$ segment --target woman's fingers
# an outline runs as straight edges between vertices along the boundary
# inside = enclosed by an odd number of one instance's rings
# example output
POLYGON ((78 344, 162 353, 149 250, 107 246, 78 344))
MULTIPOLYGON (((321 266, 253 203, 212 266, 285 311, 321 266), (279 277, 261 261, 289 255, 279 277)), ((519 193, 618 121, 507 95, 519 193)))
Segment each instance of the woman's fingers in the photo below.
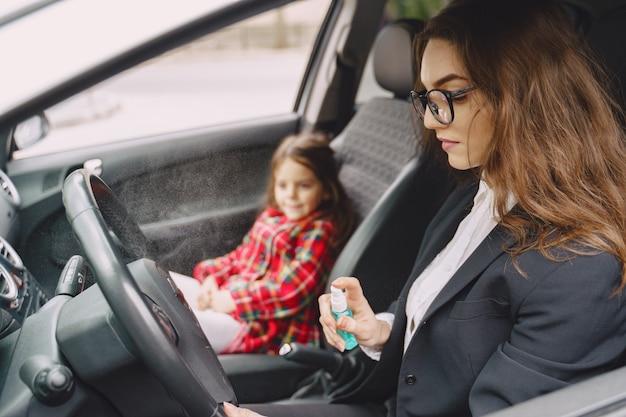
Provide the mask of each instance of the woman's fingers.
MULTIPOLYGON (((341 317, 337 321, 331 312, 331 299, 329 294, 324 294, 318 298, 320 310, 320 322, 325 338, 329 344, 333 346, 340 351, 344 351, 346 346, 344 339, 337 332, 338 329, 352 333, 357 330, 357 323, 351 317, 341 317)), ((335 280, 332 285, 345 291, 346 295, 352 293, 352 298, 349 302, 347 298, 349 308, 354 302, 367 302, 364 298, 358 279, 350 277, 340 277, 335 280)))
POLYGON ((319 298, 320 310, 320 321, 326 340, 332 345, 341 351, 345 348, 345 343, 341 337, 337 332, 338 329, 354 334, 358 343, 364 346, 381 346, 386 342, 389 336, 388 325, 378 320, 367 300, 364 295, 362 288, 358 279, 353 277, 339 277, 332 282, 332 286, 344 290, 347 304, 352 312, 352 317, 343 316, 336 320, 331 314, 330 299, 330 294, 324 294, 319 298))
POLYGON ((320 306, 320 322, 324 336, 327 342, 338 350, 342 352, 345 350, 346 344, 342 337, 337 332, 338 324, 331 312, 330 301, 330 294, 324 294, 319 297, 318 301, 320 306))

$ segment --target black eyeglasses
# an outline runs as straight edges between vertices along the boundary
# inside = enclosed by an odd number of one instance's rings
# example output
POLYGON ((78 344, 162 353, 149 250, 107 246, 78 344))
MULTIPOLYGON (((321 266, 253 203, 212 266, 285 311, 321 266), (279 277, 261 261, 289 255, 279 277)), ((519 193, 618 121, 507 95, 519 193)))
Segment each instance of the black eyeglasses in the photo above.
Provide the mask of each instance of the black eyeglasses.
POLYGON ((412 104, 422 120, 424 119, 426 106, 428 107, 436 120, 440 123, 446 125, 451 124, 454 118, 453 99, 475 89, 475 85, 469 87, 453 91, 449 91, 440 89, 434 89, 427 91, 418 92, 412 91, 410 93, 412 104))

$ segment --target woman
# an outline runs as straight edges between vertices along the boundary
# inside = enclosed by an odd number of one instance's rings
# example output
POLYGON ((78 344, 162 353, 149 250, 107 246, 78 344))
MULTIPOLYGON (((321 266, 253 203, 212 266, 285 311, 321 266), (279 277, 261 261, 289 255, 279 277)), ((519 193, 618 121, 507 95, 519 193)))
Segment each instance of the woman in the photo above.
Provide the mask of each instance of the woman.
MULTIPOLYGON (((335 321, 329 312, 329 295, 320 296, 321 323, 328 342, 342 351, 344 345, 336 329, 352 332, 366 353, 379 363, 358 390, 337 400, 349 402, 381 401, 393 397, 393 416, 480 416, 624 365, 626 341, 626 309, 620 295, 626 282, 626 201, 626 149, 618 107, 602 87, 608 85, 558 3, 551 0, 504 1, 498 0, 457 0, 429 22, 415 45, 420 71, 419 93, 412 93, 415 106, 452 167, 474 177, 461 183, 430 224, 409 281, 388 313, 374 315, 356 278, 339 277, 332 285, 344 289, 354 316, 335 321)), ((256 408, 272 416, 289 415, 272 409, 256 408)), ((336 415, 329 404, 321 416, 336 415)), ((248 415, 238 409, 229 415, 248 415)))

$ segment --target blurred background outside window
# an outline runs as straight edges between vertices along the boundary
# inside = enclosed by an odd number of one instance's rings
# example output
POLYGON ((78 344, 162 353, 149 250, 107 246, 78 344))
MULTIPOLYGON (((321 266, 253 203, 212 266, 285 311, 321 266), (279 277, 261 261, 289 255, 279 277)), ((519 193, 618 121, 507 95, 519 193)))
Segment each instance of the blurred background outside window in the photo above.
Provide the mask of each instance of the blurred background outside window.
MULTIPOLYGON (((47 110, 51 128, 46 138, 32 147, 18 151, 14 155, 17 159, 145 136, 287 113, 293 110, 300 84, 319 30, 331 4, 331 0, 301 0, 236 24, 150 61, 99 84, 47 110)), ((388 0, 386 21, 407 17, 424 19, 443 7, 445 0, 388 0)), ((369 62, 356 98, 362 102, 372 96, 388 93, 378 89, 371 72, 371 62, 369 62)))

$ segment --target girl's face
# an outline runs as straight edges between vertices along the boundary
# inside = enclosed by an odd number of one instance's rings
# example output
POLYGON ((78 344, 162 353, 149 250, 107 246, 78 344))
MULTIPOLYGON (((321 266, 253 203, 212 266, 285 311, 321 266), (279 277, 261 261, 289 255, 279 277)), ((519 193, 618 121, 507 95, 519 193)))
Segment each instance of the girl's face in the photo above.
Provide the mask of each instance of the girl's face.
MULTIPOLYGON (((437 121, 427 107, 425 112, 424 123, 426 128, 434 130, 438 139, 442 143, 442 148, 448 155, 449 164, 455 169, 464 170, 481 165, 493 133, 493 121, 484 105, 480 90, 476 89, 456 97, 452 98, 454 117, 452 123, 445 125, 437 121)), ((436 89, 455 91, 472 86, 464 68, 461 64, 456 52, 451 43, 440 39, 430 39, 425 48, 422 59, 420 76, 423 84, 427 90, 436 89)))
POLYGON ((324 197, 324 192, 322 183, 309 168, 304 165, 297 162, 290 158, 285 158, 276 168, 274 172, 274 198, 279 208, 289 220, 297 220, 306 216, 318 208, 324 197))

